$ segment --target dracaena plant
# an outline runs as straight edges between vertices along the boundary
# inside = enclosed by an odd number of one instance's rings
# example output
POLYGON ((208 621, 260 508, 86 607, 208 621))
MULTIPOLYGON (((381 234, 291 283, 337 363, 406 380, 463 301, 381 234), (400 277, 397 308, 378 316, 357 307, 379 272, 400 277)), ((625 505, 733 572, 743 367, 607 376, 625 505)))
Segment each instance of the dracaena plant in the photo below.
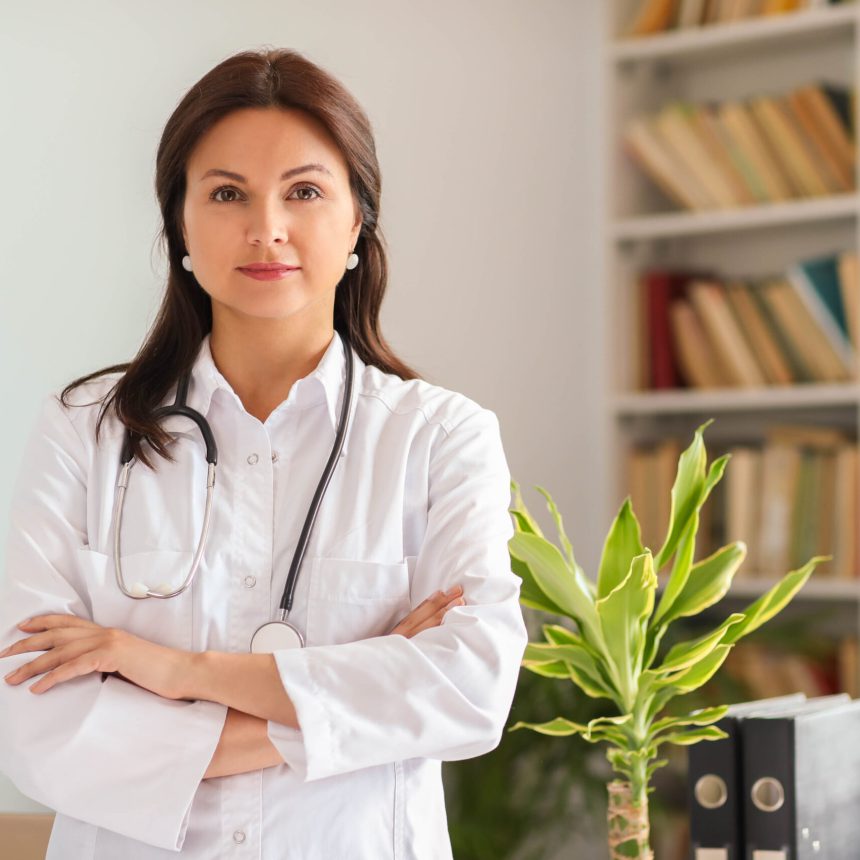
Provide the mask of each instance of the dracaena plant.
POLYGON ((743 541, 733 541, 704 559, 694 561, 700 509, 723 476, 730 455, 721 456, 707 467, 703 433, 713 418, 696 429, 692 443, 680 457, 671 495, 670 517, 665 540, 656 553, 642 545, 640 527, 628 496, 623 502, 605 540, 595 582, 588 578, 576 560, 560 514, 549 493, 540 486, 557 531, 561 548, 545 537, 523 502, 517 482, 511 480, 515 532, 509 543, 512 568, 522 579, 520 601, 524 606, 572 619, 573 629, 557 624, 542 624, 545 641, 528 643, 521 665, 537 674, 573 683, 587 696, 606 700, 606 714, 582 725, 560 716, 546 723, 517 722, 509 730, 527 729, 555 736, 579 735, 590 743, 608 743, 607 758, 618 777, 610 781, 608 813, 610 857, 615 858, 653 858, 649 842, 648 793, 653 772, 668 761, 660 757, 660 747, 667 743, 685 745, 726 737, 714 723, 726 714, 727 706, 710 707, 679 716, 663 715, 668 702, 702 686, 716 673, 735 643, 780 612, 804 584, 817 564, 830 556, 817 556, 791 572, 741 612, 731 614, 707 634, 663 649, 660 644, 673 621, 701 613, 724 597, 747 552, 743 541), (665 585, 658 591, 658 573, 666 572, 665 585))

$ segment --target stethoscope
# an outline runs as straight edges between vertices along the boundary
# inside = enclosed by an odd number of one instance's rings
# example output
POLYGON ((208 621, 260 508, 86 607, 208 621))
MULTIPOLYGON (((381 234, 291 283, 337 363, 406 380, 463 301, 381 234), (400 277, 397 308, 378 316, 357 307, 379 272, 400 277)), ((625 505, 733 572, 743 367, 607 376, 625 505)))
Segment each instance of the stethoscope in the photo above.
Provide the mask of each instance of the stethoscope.
MULTIPOLYGON (((130 590, 126 588, 121 566, 120 542, 123 502, 130 472, 136 461, 132 454, 132 431, 127 430, 120 460, 122 466, 117 483, 113 517, 115 523, 114 538, 114 557, 117 584, 123 594, 134 599, 157 598, 162 599, 175 597, 183 592, 191 585, 202 557, 209 529, 217 456, 217 447, 210 425, 200 413, 187 405, 187 395, 190 379, 190 370, 179 379, 175 401, 172 405, 162 406, 155 413, 155 418, 159 420, 169 415, 180 415, 191 419, 196 423, 205 441, 208 466, 206 503, 202 529, 190 570, 181 586, 173 591, 165 584, 152 588, 141 582, 135 583, 130 590)), ((292 605, 297 577, 320 505, 340 455, 349 423, 353 396, 353 360, 352 349, 346 337, 341 334, 346 358, 346 388, 334 444, 307 514, 292 561, 280 605, 281 619, 261 624, 251 637, 250 648, 251 653, 270 653, 276 650, 304 647, 304 639, 299 630, 286 620, 292 605)))

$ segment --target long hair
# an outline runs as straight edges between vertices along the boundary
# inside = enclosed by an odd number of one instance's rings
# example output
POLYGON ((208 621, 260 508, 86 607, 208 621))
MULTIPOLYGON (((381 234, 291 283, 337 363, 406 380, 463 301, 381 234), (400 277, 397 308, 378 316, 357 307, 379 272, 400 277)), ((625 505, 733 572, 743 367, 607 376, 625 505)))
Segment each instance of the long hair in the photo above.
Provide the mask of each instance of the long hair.
POLYGON ((181 228, 186 186, 186 164, 198 140, 214 124, 234 110, 251 107, 299 108, 322 122, 340 148, 349 168, 350 186, 363 218, 355 249, 362 263, 345 273, 336 287, 333 327, 345 336, 364 362, 406 380, 422 377, 395 356, 379 331, 379 311, 387 285, 388 269, 384 238, 378 224, 381 190, 381 176, 370 121, 356 100, 339 81, 296 51, 282 49, 239 52, 218 64, 189 89, 167 121, 157 149, 155 187, 163 224, 156 238, 167 245, 168 272, 166 288, 160 308, 140 350, 131 362, 109 366, 74 380, 59 395, 65 407, 67 395, 78 386, 103 375, 121 372, 121 377, 104 397, 96 428, 96 441, 107 410, 113 405, 117 418, 131 433, 133 455, 150 468, 154 467, 143 451, 142 440, 147 439, 159 456, 175 461, 166 448, 172 437, 154 420, 154 412, 183 373, 190 369, 204 337, 212 328, 211 298, 180 264, 185 251, 181 228))

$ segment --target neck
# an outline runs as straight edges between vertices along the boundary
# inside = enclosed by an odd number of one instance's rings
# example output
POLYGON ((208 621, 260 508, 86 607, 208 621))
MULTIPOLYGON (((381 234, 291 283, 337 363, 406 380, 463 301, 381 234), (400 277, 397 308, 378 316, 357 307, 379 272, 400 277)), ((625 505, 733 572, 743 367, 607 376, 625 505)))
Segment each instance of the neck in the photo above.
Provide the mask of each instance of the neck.
POLYGON ((334 335, 332 324, 309 329, 285 331, 281 328, 269 326, 264 329, 238 326, 218 326, 213 319, 210 347, 214 363, 241 401, 246 411, 264 421, 271 411, 286 399, 294 383, 308 375, 318 366, 334 335))

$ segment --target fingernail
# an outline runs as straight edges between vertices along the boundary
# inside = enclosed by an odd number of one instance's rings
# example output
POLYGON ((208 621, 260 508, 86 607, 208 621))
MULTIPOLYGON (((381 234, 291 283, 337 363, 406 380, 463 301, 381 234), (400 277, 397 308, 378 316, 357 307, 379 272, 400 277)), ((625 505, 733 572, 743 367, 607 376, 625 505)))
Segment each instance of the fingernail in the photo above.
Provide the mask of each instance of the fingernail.
POLYGON ((462 590, 462 586, 458 585, 456 585, 448 590, 445 594, 452 594, 457 593, 462 590))
POLYGON ((21 627, 23 627, 27 625, 30 621, 32 619, 28 618, 21 622, 16 626, 21 627))

